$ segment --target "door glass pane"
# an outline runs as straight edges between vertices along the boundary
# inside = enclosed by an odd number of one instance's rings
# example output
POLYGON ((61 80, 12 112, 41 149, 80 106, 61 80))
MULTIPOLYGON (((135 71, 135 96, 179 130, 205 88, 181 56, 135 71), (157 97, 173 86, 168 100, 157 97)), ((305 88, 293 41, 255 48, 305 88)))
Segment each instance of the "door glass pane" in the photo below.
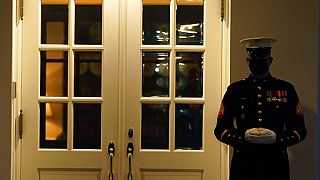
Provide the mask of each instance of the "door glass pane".
POLYGON ((181 45, 202 45, 203 43, 203 24, 204 10, 203 1, 195 0, 179 0, 181 1, 177 1, 176 20, 176 44, 181 45))
POLYGON ((101 149, 101 104, 100 104, 78 103, 74 105, 74 137, 73 148, 76 149, 101 149))
POLYGON ((75 52, 75 70, 74 95, 80 97, 100 97, 101 95, 101 52, 75 52))
POLYGON ((43 96, 67 96, 68 76, 68 52, 64 51, 42 51, 40 52, 41 56, 41 62, 40 83, 40 95, 43 96))
POLYGON ((142 122, 141 143, 141 148, 144 149, 168 149, 169 145, 169 105, 167 104, 142 104, 142 122))
POLYGON ((102 43, 102 5, 76 5, 75 8, 75 44, 101 45, 102 43))
POLYGON ((147 1, 143 0, 143 15, 142 44, 147 45, 168 45, 170 42, 170 1, 157 0, 151 1, 147 1))
POLYGON ((142 94, 144 97, 153 96, 163 96, 168 97, 169 95, 169 61, 170 57, 169 52, 143 52, 142 55, 142 66, 143 64, 142 71, 142 94))
POLYGON ((176 54, 176 97, 202 97, 203 93, 203 53, 201 52, 179 52, 177 53, 176 54))
POLYGON ((203 116, 202 118, 203 110, 203 105, 201 104, 176 104, 175 123, 175 149, 194 150, 200 150, 202 149, 203 123, 203 116))
POLYGON ((44 44, 68 44, 68 5, 61 4, 59 5, 42 4, 41 9, 41 43, 44 44))
POLYGON ((63 103, 40 103, 40 148, 67 148, 67 104, 63 103))

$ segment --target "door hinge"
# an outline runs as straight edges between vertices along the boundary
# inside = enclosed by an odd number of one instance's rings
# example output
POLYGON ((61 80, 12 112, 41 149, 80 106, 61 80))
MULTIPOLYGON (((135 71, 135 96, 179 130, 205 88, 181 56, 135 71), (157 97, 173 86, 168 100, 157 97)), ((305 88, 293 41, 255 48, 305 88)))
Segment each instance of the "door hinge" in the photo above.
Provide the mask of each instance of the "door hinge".
POLYGON ((24 111, 20 110, 18 121, 18 128, 19 126, 18 130, 19 134, 19 139, 22 139, 23 129, 23 112, 24 111))
POLYGON ((225 0, 221 0, 221 21, 224 21, 225 15, 225 0))
POLYGON ((23 20, 23 18, 24 12, 23 14, 24 8, 24 0, 17 0, 17 6, 18 18, 21 20, 23 20))

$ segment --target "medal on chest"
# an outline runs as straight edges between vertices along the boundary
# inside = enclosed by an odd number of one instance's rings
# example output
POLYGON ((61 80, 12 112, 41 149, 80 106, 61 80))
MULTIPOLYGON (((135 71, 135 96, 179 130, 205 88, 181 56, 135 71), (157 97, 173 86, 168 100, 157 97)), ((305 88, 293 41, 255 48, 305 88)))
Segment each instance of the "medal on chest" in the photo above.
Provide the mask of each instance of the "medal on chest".
POLYGON ((267 101, 270 102, 286 102, 288 101, 287 96, 287 91, 275 90, 277 91, 266 91, 267 95, 267 101))

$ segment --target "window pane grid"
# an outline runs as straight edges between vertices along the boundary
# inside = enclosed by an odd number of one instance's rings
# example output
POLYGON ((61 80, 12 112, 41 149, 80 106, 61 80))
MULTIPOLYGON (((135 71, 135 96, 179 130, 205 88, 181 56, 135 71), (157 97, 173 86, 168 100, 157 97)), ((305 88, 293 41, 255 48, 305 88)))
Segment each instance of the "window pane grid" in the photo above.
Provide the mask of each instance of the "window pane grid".
MULTIPOLYGON (((170 52, 169 69, 169 97, 153 96, 147 96, 146 93, 141 93, 141 108, 144 109, 145 104, 165 104, 169 103, 170 109, 168 113, 170 130, 168 133, 176 136, 170 138, 168 150, 172 152, 179 152, 187 150, 197 151, 202 149, 202 129, 203 120, 202 113, 205 102, 203 85, 204 79, 204 58, 205 48, 203 40, 204 38, 203 32, 204 32, 203 20, 204 16, 204 0, 185 1, 183 0, 171 0, 170 5, 170 28, 170 32, 168 37, 171 40, 165 45, 154 41, 163 39, 158 35, 164 31, 155 32, 153 36, 154 40, 146 41, 146 34, 142 34, 142 40, 140 48, 141 52, 148 52, 165 51, 170 52), (195 124, 182 122, 188 113, 199 121, 195 124), (185 137, 191 137, 195 137, 196 141, 192 142, 184 141, 185 137), (188 17, 188 19, 183 19, 186 13, 189 15, 188 12, 196 12, 192 14, 195 17, 188 17), (183 73, 186 79, 179 81, 176 79, 184 77, 178 73, 183 73), (179 58, 182 55, 187 55, 182 62, 179 58), (194 86, 186 82, 188 81, 196 82, 194 86), (182 91, 183 87, 189 88, 189 91, 182 91), (183 65, 186 66, 186 70, 181 71, 183 65), (201 13, 197 18, 196 13, 201 13), (193 22, 187 22, 189 18, 193 22), (188 125, 186 130, 185 124, 188 125), (178 88, 180 91, 175 90, 178 88), (181 68, 176 68, 181 66, 181 68)), ((148 6, 155 8, 162 3, 155 0, 143 1, 148 6)), ((144 150, 143 137, 141 143, 141 148, 144 150)), ((144 13, 141 21, 144 21, 144 13)), ((142 33, 144 33, 143 28, 142 26, 142 33)), ((142 83, 142 89, 144 88, 142 83)))
POLYGON ((42 2, 41 31, 41 41, 38 48, 40 52, 41 62, 41 82, 38 101, 40 109, 40 148, 69 149, 67 150, 78 149, 101 149, 101 105, 103 101, 101 92, 102 86, 102 59, 103 55, 102 32, 102 1, 89 1, 83 0, 76 3, 72 0, 67 3, 60 3, 62 1, 46 0, 42 2), (49 82, 56 83, 61 81, 52 82, 52 79, 45 78, 48 68, 55 69, 64 69, 63 72, 64 79, 63 83, 65 88, 58 93, 47 93, 48 85, 44 85, 49 82), (81 84, 85 83, 92 82, 92 78, 86 79, 80 78, 82 71, 91 72, 96 76, 98 75, 98 86, 92 84, 91 87, 98 87, 93 92, 98 92, 98 94, 91 93, 87 94, 82 85, 81 92, 74 87, 75 83, 81 84), (56 103, 63 108, 63 115, 59 115, 63 121, 64 137, 63 141, 59 138, 53 139, 58 132, 53 132, 55 125, 51 123, 59 120, 52 120, 51 116, 57 116, 57 108, 49 108, 53 111, 48 111, 48 107, 57 106, 56 103), (45 52, 58 51, 65 52, 63 64, 57 59, 48 59, 44 61, 45 52), (89 109, 86 107, 93 107, 93 111, 97 116, 93 122, 89 127, 87 121, 91 119, 79 114, 84 109, 89 109), (101 55, 98 59, 90 58, 75 58, 75 55, 79 54, 83 57, 90 53, 92 54, 97 53, 101 55), (83 127, 94 128, 98 135, 90 133, 84 130, 83 127), (86 13, 95 14, 94 16, 86 15, 86 13), (86 138, 93 139, 92 141, 87 141, 86 138), (75 73, 79 74, 75 77, 75 73), (74 93, 76 89, 77 93, 74 93), (89 34, 89 36, 84 35, 89 34))

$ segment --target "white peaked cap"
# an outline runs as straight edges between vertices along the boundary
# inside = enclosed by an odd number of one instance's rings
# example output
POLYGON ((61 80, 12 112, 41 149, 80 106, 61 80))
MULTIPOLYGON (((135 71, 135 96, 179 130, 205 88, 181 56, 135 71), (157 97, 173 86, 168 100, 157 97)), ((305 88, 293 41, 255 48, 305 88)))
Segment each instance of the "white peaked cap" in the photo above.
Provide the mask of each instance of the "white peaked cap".
POLYGON ((268 47, 272 47, 271 44, 277 41, 276 39, 268 37, 251 37, 253 38, 249 38, 243 39, 241 40, 240 43, 245 45, 247 49, 248 48, 255 48, 268 47))

